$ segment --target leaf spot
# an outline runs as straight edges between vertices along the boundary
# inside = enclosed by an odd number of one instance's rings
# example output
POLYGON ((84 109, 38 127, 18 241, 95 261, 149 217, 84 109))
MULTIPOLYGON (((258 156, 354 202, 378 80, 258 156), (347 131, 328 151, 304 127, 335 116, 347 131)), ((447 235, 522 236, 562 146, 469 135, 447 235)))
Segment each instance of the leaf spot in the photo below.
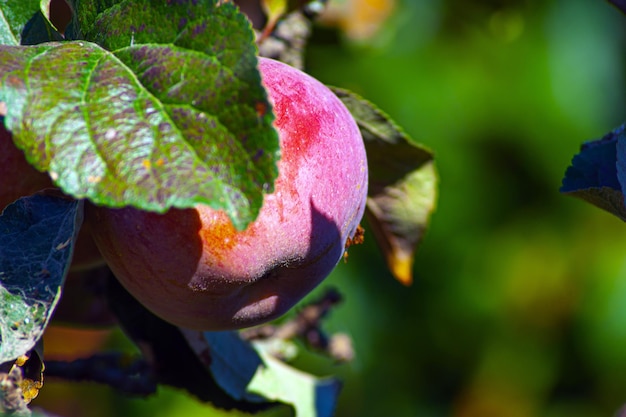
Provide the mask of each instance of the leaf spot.
POLYGON ((111 128, 107 130, 105 134, 105 139, 109 140, 113 140, 117 135, 117 131, 115 129, 111 128))

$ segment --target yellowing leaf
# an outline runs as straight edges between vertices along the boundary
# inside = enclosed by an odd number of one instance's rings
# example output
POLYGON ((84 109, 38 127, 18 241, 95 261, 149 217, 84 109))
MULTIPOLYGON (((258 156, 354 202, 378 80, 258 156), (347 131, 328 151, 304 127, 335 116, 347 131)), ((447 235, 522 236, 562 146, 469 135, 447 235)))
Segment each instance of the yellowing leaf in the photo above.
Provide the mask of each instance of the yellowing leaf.
POLYGON ((389 269, 398 281, 405 285, 410 285, 413 280, 412 268, 415 249, 425 233, 429 220, 430 215, 435 206, 437 179, 434 162, 428 161, 400 181, 368 198, 366 211, 371 229, 385 256, 389 269))
POLYGON ((366 41, 376 34, 380 28, 391 15, 396 8, 397 0, 342 0, 329 2, 328 10, 322 16, 322 22, 336 26, 338 26, 344 31, 348 38, 358 41, 366 41))
POLYGON ((287 0, 262 0, 261 5, 263 9, 269 20, 276 20, 286 12, 287 8, 287 0))
POLYGON ((366 148, 368 158, 369 178, 366 214, 371 230, 385 257, 388 267, 396 279, 405 285, 411 285, 413 278, 413 258, 416 248, 423 236, 436 205, 437 193, 437 176, 432 153, 427 149, 418 145, 383 112, 371 103, 349 91, 333 88, 334 92, 348 108, 359 126, 366 148))

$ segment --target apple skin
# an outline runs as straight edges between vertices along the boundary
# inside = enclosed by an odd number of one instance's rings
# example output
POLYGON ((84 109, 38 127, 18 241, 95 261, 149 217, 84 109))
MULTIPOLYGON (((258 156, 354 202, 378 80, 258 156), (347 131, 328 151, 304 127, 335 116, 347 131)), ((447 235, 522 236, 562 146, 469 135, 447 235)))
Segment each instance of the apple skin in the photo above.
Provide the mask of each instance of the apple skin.
POLYGON ((279 133, 281 152, 274 192, 265 196, 258 218, 242 231, 236 230, 224 212, 200 204, 192 209, 172 209, 163 215, 131 208, 114 209, 89 205, 87 212, 95 241, 107 263, 123 286, 148 309, 161 318, 178 326, 200 330, 228 330, 257 325, 282 315, 316 286, 332 271, 344 254, 347 240, 354 235, 364 212, 367 190, 367 160, 360 131, 348 110, 328 88, 310 76, 281 62, 260 57, 259 68, 276 116, 274 125, 279 133))
POLYGON ((15 146, 11 133, 5 129, 3 122, 0 117, 0 213, 7 206, 19 198, 30 195, 45 188, 54 187, 50 178, 47 174, 38 171, 28 163, 23 152, 15 146))

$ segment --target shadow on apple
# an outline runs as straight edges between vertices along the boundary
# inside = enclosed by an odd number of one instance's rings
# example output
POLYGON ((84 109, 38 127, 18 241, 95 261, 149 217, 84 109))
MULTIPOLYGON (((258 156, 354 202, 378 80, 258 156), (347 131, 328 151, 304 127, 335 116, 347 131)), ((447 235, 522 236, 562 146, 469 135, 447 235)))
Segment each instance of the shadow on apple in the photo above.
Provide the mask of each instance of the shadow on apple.
MULTIPOLYGON (((324 279, 334 268, 343 255, 345 242, 337 225, 311 202, 309 206, 310 221, 302 225, 302 232, 293 229, 288 232, 300 242, 297 246, 292 245, 292 240, 277 241, 270 236, 266 239, 247 234, 250 229, 227 236, 222 232, 222 241, 206 242, 203 232, 216 229, 202 220, 199 209, 171 210, 163 215, 141 211, 133 208, 111 209, 88 208, 88 217, 99 227, 96 241, 113 272, 127 290, 147 308, 162 319, 182 327, 204 330, 225 330, 252 326, 279 317, 292 307, 324 279), (284 256, 274 256, 281 249, 284 256), (307 248, 299 254, 295 249, 307 248), (235 243, 223 243, 230 239, 235 243)), ((223 213, 210 210, 217 222, 223 221, 223 213)), ((218 228, 229 228, 230 221, 224 221, 218 228)))

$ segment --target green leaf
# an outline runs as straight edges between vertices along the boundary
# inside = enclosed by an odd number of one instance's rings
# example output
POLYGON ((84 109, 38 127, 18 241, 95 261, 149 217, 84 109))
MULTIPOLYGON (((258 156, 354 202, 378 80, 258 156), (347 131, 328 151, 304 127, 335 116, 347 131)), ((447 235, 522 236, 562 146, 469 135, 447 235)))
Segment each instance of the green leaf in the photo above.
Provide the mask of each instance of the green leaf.
POLYGON ((247 390, 248 386, 258 369, 263 364, 261 359, 252 346, 241 338, 237 332, 230 331, 216 332, 201 332, 180 328, 181 332, 188 342, 191 348, 210 371, 215 381, 228 395, 237 400, 243 400, 251 402, 262 402, 267 401, 261 396, 250 394, 247 390))
POLYGON ((237 332, 203 332, 181 329, 191 348, 211 372, 217 384, 233 398, 252 402, 275 401, 291 405, 295 410, 296 417, 329 417, 333 415, 340 389, 340 384, 335 378, 319 378, 295 369, 269 354, 266 350, 267 343, 251 343, 242 339, 237 332))
POLYGON ((0 0, 0 44, 12 45, 29 44, 34 44, 62 39, 61 35, 56 31, 48 19, 47 0, 0 0))
POLYGON ((295 417, 333 417, 341 387, 340 382, 333 378, 319 378, 291 367, 278 359, 270 355, 261 348, 253 343, 258 353, 265 364, 259 368, 248 386, 248 392, 259 394, 268 399, 289 404, 295 408, 295 417))
POLYGON ((75 238, 82 221, 82 202, 52 195, 37 194, 22 198, 6 207, 0 216, 0 363, 11 361, 31 350, 40 338, 46 326, 60 295, 62 285, 70 263, 75 238))
POLYGON ((435 207, 437 198, 437 174, 431 151, 416 143, 383 112, 371 103, 351 92, 337 88, 332 89, 351 112, 359 127, 365 143, 368 160, 369 178, 367 207, 366 214, 375 237, 385 256, 390 270, 399 281, 406 285, 412 283, 412 270, 414 253, 426 230, 435 207))
POLYGON ((178 0, 174 2, 163 0, 102 0, 93 2, 78 2, 76 14, 80 27, 81 39, 97 43, 106 49, 113 50, 144 44, 171 44, 201 52, 214 58, 246 81, 255 83, 260 81, 259 74, 255 71, 257 50, 255 43, 255 35, 249 21, 234 4, 225 1, 220 4, 215 0, 178 0))
POLYGON ((87 26, 92 25, 97 18, 99 14, 116 4, 120 3, 125 0, 92 0, 88 1, 74 0, 67 1, 74 12, 72 18, 65 31, 66 40, 76 40, 85 39, 82 29, 87 26))
POLYGON ((147 210, 163 212, 172 207, 186 208, 201 203, 226 211, 237 228, 243 228, 258 215, 264 192, 269 192, 277 175, 276 161, 279 153, 278 137, 271 124, 273 119, 265 92, 259 83, 238 77, 234 70, 207 54, 175 45, 143 45, 120 49, 114 54, 88 42, 63 42, 31 47, 0 46, 0 101, 7 105, 6 126, 13 134, 16 145, 24 151, 30 163, 42 171, 48 171, 57 185, 75 198, 88 198, 97 204, 118 207, 130 205, 147 210))

